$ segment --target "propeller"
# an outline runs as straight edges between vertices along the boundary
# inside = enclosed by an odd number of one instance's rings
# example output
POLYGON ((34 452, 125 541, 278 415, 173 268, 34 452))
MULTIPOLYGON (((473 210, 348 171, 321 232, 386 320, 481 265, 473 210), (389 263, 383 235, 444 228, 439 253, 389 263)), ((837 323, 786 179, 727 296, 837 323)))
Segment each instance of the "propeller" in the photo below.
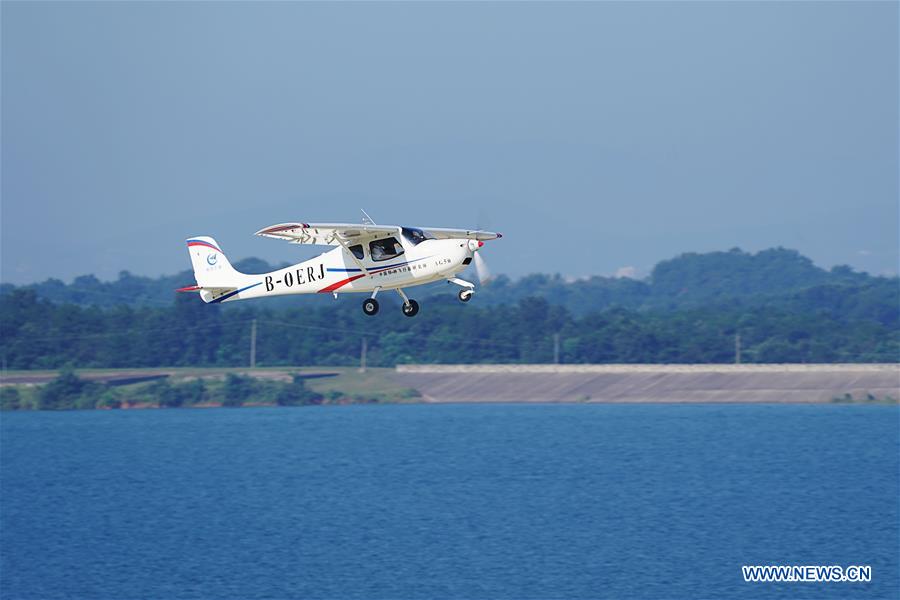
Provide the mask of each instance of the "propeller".
MULTIPOLYGON (((484 244, 482 241, 477 241, 477 245, 473 248, 474 266, 479 283, 483 286, 487 285, 491 279, 491 272, 485 260, 479 251, 484 244)), ((483 211, 479 209, 476 221, 477 223, 476 230, 482 230, 484 216, 483 211)))
POLYGON ((491 277, 490 271, 485 261, 480 252, 476 251, 474 254, 474 263, 477 276, 481 285, 486 285, 489 281, 491 277))
POLYGON ((472 253, 474 260, 474 265, 476 273, 480 283, 483 285, 487 284, 491 277, 490 271, 484 259, 480 254, 480 250, 484 243, 484 242, 473 239, 469 241, 469 249, 472 253))

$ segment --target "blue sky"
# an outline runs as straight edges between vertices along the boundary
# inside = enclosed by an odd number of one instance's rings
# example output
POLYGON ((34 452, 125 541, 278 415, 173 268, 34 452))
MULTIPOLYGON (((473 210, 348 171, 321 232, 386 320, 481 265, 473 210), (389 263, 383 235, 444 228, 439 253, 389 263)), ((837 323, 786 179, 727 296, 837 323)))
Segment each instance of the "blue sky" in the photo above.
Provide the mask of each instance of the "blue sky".
POLYGON ((2 281, 18 283, 90 273, 111 279, 121 270, 153 276, 189 268, 184 238, 212 234, 232 259, 255 255, 276 262, 304 258, 308 251, 251 235, 260 227, 284 221, 357 221, 362 207, 379 223, 492 228, 506 235, 485 253, 493 270, 513 276, 554 271, 570 276, 612 274, 627 266, 644 276, 656 262, 686 251, 794 247, 824 266, 846 264, 875 273, 897 272, 898 258, 898 3, 266 3, 2 3, 2 207, 0 211, 2 281))

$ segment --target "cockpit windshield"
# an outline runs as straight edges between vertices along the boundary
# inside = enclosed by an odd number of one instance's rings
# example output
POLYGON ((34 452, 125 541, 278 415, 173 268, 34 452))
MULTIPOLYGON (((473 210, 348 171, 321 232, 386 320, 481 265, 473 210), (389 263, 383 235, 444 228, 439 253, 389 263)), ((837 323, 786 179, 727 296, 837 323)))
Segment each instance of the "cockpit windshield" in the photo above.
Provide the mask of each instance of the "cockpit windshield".
POLYGON ((416 228, 402 227, 401 230, 403 236, 415 246, 422 242, 433 238, 420 229, 416 228))
POLYGON ((373 261, 382 261, 394 258, 404 253, 403 246, 393 237, 371 241, 369 247, 371 256, 373 261))

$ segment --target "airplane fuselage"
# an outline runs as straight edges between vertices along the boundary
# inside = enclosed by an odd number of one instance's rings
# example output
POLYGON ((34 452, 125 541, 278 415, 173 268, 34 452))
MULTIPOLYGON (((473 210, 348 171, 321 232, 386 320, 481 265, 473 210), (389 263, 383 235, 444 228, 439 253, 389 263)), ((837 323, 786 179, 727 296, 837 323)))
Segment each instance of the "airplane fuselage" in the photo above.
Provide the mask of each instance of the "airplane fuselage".
MULTIPOLYGON (((236 290, 216 296, 208 291, 202 291, 207 302, 223 302, 281 295, 323 293, 370 293, 377 289, 390 289, 405 288, 450 278, 466 268, 473 256, 467 239, 428 239, 415 244, 401 237, 398 241, 404 251, 389 258, 375 258, 369 245, 357 246, 357 257, 342 245, 313 258, 282 269, 259 275, 244 275, 240 285, 236 290)), ((209 264, 207 270, 216 270, 216 264, 209 264)))

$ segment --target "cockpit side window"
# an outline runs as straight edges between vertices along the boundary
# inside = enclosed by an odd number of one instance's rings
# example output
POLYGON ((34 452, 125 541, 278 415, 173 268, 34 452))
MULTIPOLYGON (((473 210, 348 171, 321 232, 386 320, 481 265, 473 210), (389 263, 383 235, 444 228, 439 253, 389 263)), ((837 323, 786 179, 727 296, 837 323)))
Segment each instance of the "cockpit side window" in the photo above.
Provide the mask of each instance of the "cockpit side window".
POLYGON ((401 244, 393 237, 371 241, 369 247, 370 252, 373 261, 382 261, 394 258, 403 254, 404 250, 401 244))
POLYGON ((402 227, 401 229, 402 235, 414 245, 417 245, 422 242, 432 238, 427 233, 420 229, 414 228, 402 227))
POLYGON ((364 257, 364 251, 362 245, 358 244, 359 245, 350 246, 348 249, 357 259, 362 260, 364 257))

